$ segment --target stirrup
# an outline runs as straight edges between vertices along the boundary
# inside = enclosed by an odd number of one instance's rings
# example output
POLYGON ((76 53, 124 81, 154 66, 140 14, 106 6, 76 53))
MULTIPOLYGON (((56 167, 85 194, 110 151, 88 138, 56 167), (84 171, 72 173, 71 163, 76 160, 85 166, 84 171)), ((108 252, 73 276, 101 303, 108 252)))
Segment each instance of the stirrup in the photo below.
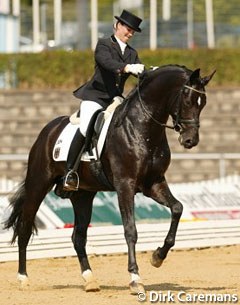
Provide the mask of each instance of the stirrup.
POLYGON ((79 177, 77 172, 73 170, 70 170, 66 175, 64 178, 63 185, 63 190, 66 191, 77 191, 79 188, 79 177), (72 181, 76 182, 75 185, 68 182, 70 182, 72 181), (69 181, 68 181, 69 177, 71 180, 69 181), (73 177, 72 179, 70 177, 72 176, 73 177))

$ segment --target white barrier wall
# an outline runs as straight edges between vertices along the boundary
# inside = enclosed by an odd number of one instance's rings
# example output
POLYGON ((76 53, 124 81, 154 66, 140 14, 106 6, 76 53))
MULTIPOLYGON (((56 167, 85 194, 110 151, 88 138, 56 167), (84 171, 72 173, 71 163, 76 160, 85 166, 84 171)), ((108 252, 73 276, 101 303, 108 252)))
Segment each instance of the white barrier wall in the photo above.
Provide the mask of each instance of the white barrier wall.
MULTIPOLYGON (((170 188, 175 197, 182 202, 184 209, 181 221, 200 220, 227 220, 240 219, 240 176, 230 176, 225 178, 199 182, 191 183, 170 184, 170 188)), ((63 228, 66 224, 69 225, 73 224, 73 213, 71 204, 69 200, 63 200, 50 193, 45 199, 37 214, 41 227, 46 229, 55 228, 63 228)), ((121 220, 118 205, 116 193, 110 192, 100 193, 94 200, 94 206, 92 220, 92 225, 121 224, 121 220)), ((168 222, 170 215, 170 210, 158 204, 149 198, 144 197, 142 194, 137 194, 135 198, 135 216, 138 223, 147 222, 152 222, 156 223, 163 222, 168 222)), ((0 182, 0 191, 3 195, 0 198, 0 223, 2 223, 10 213, 8 206, 8 197, 5 193, 11 191, 14 187, 16 183, 6 180, 0 182)))

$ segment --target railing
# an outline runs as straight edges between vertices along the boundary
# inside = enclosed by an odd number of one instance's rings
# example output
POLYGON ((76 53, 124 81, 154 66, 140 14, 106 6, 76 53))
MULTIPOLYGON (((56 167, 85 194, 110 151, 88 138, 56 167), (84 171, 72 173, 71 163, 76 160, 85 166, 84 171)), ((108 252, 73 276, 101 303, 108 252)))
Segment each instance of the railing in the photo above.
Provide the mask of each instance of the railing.
POLYGON ((226 176, 226 160, 240 160, 240 153, 197 153, 191 154, 177 153, 173 153, 172 155, 172 159, 179 160, 218 160, 219 164, 219 178, 222 178, 226 176))
POLYGON ((0 154, 0 161, 27 161, 28 155, 26 154, 0 154))
MULTIPOLYGON (((180 222, 174 249, 180 249, 201 248, 217 246, 240 244, 240 233, 239 220, 217 220, 219 221, 180 222)), ((41 230, 28 246, 28 259, 33 259, 51 257, 55 257, 76 256, 71 240, 72 229, 60 229, 58 230, 41 230)), ((103 226, 101 227, 90 227, 88 231, 88 239, 87 250, 88 254, 97 255, 119 253, 127 253, 127 248, 122 226, 103 226)), ((158 245, 164 240, 169 228, 169 223, 163 223, 161 224, 141 224, 137 225, 138 231, 138 242, 136 248, 137 251, 150 251, 155 250, 158 245)), ((14 261, 18 259, 18 250, 17 245, 11 246, 8 244, 12 236, 12 232, 5 232, 0 235, 0 262, 10 261, 14 261)))
MULTIPOLYGON (((226 160, 240 160, 240 153, 194 153, 190 154, 184 153, 172 153, 172 159, 175 160, 218 160, 219 166, 219 178, 222 178, 226 176, 226 168, 227 168, 226 164, 226 160)), ((3 161, 27 161, 28 155, 26 154, 0 154, 0 162, 3 161)))
MULTIPOLYGON (((180 201, 184 202, 184 213, 182 217, 184 221, 180 223, 177 238, 175 249, 188 248, 196 248, 240 244, 240 234, 239 217, 240 213, 239 204, 239 176, 234 177, 228 177, 207 182, 201 182, 173 185, 173 192, 180 201), (197 220, 200 214, 200 219, 213 219, 208 221, 188 221, 193 219, 197 220), (223 213, 226 220, 221 220, 223 213), (193 195, 197 197, 193 201, 193 195), (215 218, 217 214, 219 218, 215 218)), ((38 235, 28 247, 30 259, 36 258, 69 256, 75 255, 71 242, 72 229, 67 229, 53 230, 54 224, 49 230, 41 230, 38 235)), ((88 249, 88 254, 102 254, 126 252, 127 249, 122 226, 102 226, 89 228, 88 249)), ((137 224, 139 233, 139 239, 137 247, 137 251, 147 251, 155 249, 158 241, 164 239, 169 228, 169 221, 158 224, 137 224)), ((17 246, 13 247, 9 247, 9 241, 13 232, 0 232, 0 261, 17 260, 18 254, 17 246)), ((46 217, 54 223, 54 216, 48 211, 43 211, 41 206, 38 214, 43 223, 46 223, 46 217)), ((2 179, 0 179, 0 193, 5 187, 8 188, 14 186, 14 182, 2 179)), ((219 160, 220 154, 199 154, 195 159, 202 159, 208 157, 219 160)), ((193 155, 183 154, 177 154, 175 159, 184 159, 188 160, 193 155)), ((238 159, 240 154, 230 154, 226 157, 233 157, 238 159)), ((8 203, 0 201, 3 208, 8 203)), ((55 226, 62 228, 63 224, 55 226)), ((0 206, 0 217, 1 215, 1 204, 0 206)))

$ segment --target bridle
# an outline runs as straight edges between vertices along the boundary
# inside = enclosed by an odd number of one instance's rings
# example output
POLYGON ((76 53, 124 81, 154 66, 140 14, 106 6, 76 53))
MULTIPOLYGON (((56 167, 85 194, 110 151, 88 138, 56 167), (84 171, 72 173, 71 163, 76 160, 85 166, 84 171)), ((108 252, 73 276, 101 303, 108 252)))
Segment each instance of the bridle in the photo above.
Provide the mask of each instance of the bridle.
POLYGON ((206 92, 204 91, 198 90, 190 86, 186 85, 184 85, 184 87, 193 91, 197 92, 197 93, 206 95, 206 92))
POLYGON ((157 124, 163 127, 171 129, 177 131, 175 132, 180 132, 182 128, 182 124, 194 127, 199 128, 200 124, 198 119, 185 119, 181 118, 180 113, 180 98, 182 95, 184 87, 185 88, 189 89, 202 95, 202 94, 206 95, 205 91, 198 90, 192 87, 185 84, 184 84, 182 89, 180 91, 180 95, 177 95, 178 101, 176 117, 173 121, 173 126, 171 126, 167 124, 161 122, 155 118, 154 117, 148 109, 145 102, 143 100, 141 96, 140 89, 140 78, 138 74, 138 80, 137 91, 139 100, 142 108, 148 117, 154 121, 157 124))

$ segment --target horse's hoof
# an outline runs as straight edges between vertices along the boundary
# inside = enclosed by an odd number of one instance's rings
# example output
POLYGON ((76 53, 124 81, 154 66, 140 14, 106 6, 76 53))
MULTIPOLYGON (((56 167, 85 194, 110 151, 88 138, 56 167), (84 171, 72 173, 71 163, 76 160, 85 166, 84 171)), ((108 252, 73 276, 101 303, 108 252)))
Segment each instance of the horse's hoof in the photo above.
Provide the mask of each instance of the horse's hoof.
POLYGON ((82 274, 82 276, 85 281, 85 291, 88 292, 93 292, 100 291, 100 289, 99 285, 97 281, 93 275, 91 270, 89 269, 85 271, 82 274))
POLYGON ((19 288, 20 290, 24 290, 28 288, 29 286, 29 280, 27 275, 23 275, 19 273, 18 272, 17 279, 19 283, 19 288))
POLYGON ((85 287, 85 291, 88 292, 95 292, 100 291, 100 289, 99 285, 96 280, 91 280, 93 281, 86 282, 85 287))
POLYGON ((157 268, 158 268, 162 265, 163 261, 163 259, 159 258, 159 256, 157 251, 158 250, 154 251, 150 260, 150 261, 152 265, 153 266, 157 268))
POLYGON ((136 295, 140 293, 145 293, 145 289, 143 283, 140 281, 131 281, 129 285, 131 294, 136 295))

